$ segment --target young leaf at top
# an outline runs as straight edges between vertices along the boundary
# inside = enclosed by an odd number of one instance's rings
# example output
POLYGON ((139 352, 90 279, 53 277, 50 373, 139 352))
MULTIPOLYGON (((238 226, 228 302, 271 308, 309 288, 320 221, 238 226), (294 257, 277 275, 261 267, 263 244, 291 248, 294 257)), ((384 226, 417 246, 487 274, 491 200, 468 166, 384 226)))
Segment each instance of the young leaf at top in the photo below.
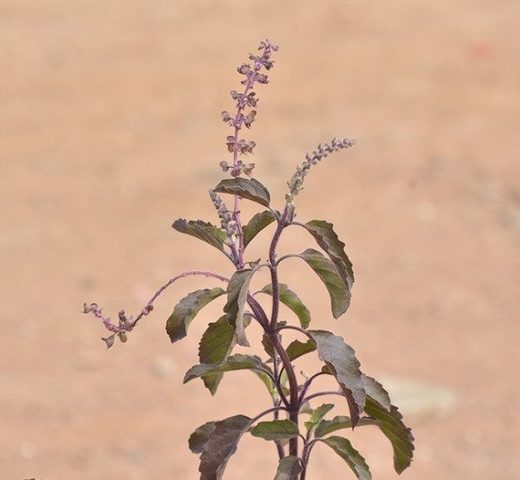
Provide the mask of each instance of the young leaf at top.
POLYGON ((291 361, 295 360, 300 357, 315 350, 316 350, 316 344, 310 339, 306 342, 302 342, 298 340, 292 341, 288 346, 286 350, 289 358, 291 361))
POLYGON ((323 419, 327 413, 331 411, 334 407, 334 404, 324 404, 312 410, 311 416, 309 420, 305 422, 305 426, 308 431, 312 431, 323 419))
POLYGON ((344 249, 345 245, 338 237, 333 228, 333 224, 320 220, 313 220, 303 225, 310 234, 314 237, 318 244, 327 254, 336 266, 341 277, 348 288, 349 294, 354 282, 354 276, 352 268, 352 264, 346 254, 344 249))
POLYGON ((270 200, 270 196, 269 192, 264 185, 262 185, 257 179, 248 179, 240 177, 230 179, 223 179, 213 190, 219 193, 226 193, 241 196, 239 197, 250 200, 269 208, 270 200))
MULTIPOLYGON (((295 292, 289 289, 287 285, 280 283, 279 286, 279 300, 293 311, 297 315, 301 325, 303 328, 307 328, 311 320, 310 313, 306 306, 302 302, 295 292)), ((272 285, 268 284, 259 292, 272 295, 272 285)))
POLYGON ((287 440, 298 437, 299 434, 298 425, 290 420, 273 420, 269 421, 259 422, 256 426, 251 429, 251 434, 256 437, 262 438, 266 440, 287 440))
POLYGON ((237 343, 242 346, 250 347, 250 345, 245 335, 244 318, 244 311, 250 282, 255 270, 249 269, 236 271, 231 278, 227 288, 227 302, 224 307, 224 311, 228 322, 235 326, 237 343))
POLYGON ((221 480, 230 457, 236 452, 238 443, 243 434, 248 431, 251 421, 249 417, 242 415, 237 415, 224 420, 215 422, 213 430, 209 434, 200 459, 199 471, 201 474, 200 480, 221 480))
POLYGON ((265 210, 265 211, 255 214, 246 225, 243 226, 243 242, 244 248, 255 238, 257 234, 276 220, 275 214, 269 210, 265 210))
POLYGON ((371 474, 368 466, 365 460, 346 438, 335 436, 320 440, 333 449, 349 466, 359 480, 371 480, 371 474))
POLYGON ((397 407, 392 406, 390 412, 369 396, 365 407, 365 411, 390 441, 392 445, 394 453, 394 467, 397 473, 400 473, 410 466, 413 457, 414 445, 413 443, 414 439, 410 429, 406 427, 402 421, 402 416, 397 407))
POLYGON ((311 267, 324 283, 328 291, 330 297, 333 316, 336 319, 347 311, 350 301, 350 294, 345 284, 339 275, 336 266, 322 254, 318 251, 313 249, 308 249, 298 255, 311 267))
MULTIPOLYGON (((203 335, 199 344, 199 359, 202 364, 219 364, 228 358, 235 344, 235 329, 227 320, 225 315, 215 322, 209 324, 207 329, 203 335)), ((213 395, 215 394, 222 378, 224 374, 216 374, 205 377, 202 377, 203 382, 213 395)), ((250 321, 250 316, 244 315, 244 322, 246 327, 250 321)))
POLYGON ((214 431, 216 422, 211 421, 204 424, 199 427, 190 435, 188 444, 190 449, 193 453, 198 454, 202 453, 207 442, 209 438, 209 434, 214 431))
POLYGON ((274 480, 297 480, 299 476, 303 469, 301 461, 298 457, 292 456, 282 458, 279 462, 278 469, 274 480))
POLYGON ((212 301, 225 293, 223 289, 217 287, 212 289, 203 289, 192 292, 182 299, 179 302, 174 308, 173 312, 168 319, 166 325, 166 330, 172 343, 173 343, 187 336, 187 330, 191 322, 202 308, 212 301))
POLYGON ((329 369, 336 378, 347 400, 349 407, 353 427, 358 423, 360 414, 365 406, 366 395, 362 379, 362 375, 359 368, 360 364, 355 355, 355 351, 340 337, 335 335, 330 332, 319 330, 312 330, 308 332, 316 343, 319 359, 324 361, 329 369))
POLYGON ((182 219, 178 219, 172 224, 172 228, 178 231, 195 237, 205 242, 222 251, 224 251, 224 243, 226 240, 226 235, 224 231, 210 223, 199 220, 195 221, 182 219))

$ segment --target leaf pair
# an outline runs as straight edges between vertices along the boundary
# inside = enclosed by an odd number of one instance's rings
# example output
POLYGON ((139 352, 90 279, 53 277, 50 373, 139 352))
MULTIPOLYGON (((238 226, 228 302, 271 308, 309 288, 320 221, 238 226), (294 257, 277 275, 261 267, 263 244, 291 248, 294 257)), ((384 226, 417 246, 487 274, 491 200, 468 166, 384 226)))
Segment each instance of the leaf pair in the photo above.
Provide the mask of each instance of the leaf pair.
MULTIPOLYGON (((236 415, 221 421, 206 423, 195 430, 189 438, 189 449, 196 454, 201 454, 200 459, 199 471, 201 475, 200 480, 222 480, 228 461, 237 450, 238 443, 243 435, 250 429, 252 419, 243 415, 236 415)), ((298 435, 298 426, 288 420, 277 420, 269 422, 261 422, 250 430, 253 435, 268 440, 279 440, 293 438, 298 435)), ((302 470, 301 459, 294 457, 286 457, 281 460, 274 480, 295 480, 302 470)))
POLYGON ((350 304, 351 295, 351 291, 354 281, 354 277, 351 263, 344 250, 345 244, 341 242, 333 229, 333 225, 325 221, 318 220, 314 220, 303 224, 298 224, 307 230, 315 239, 318 244, 327 254, 329 259, 317 250, 310 248, 298 255, 301 258, 309 265, 320 278, 327 288, 330 298, 333 317, 337 319, 346 312, 350 304))
MULTIPOLYGON (((394 467, 397 473, 401 473, 410 465, 413 458, 414 447, 413 443, 414 439, 410 429, 405 426, 402 420, 402 416, 396 407, 391 404, 389 396, 380 383, 364 374, 362 378, 367 396, 364 410, 369 416, 359 419, 358 426, 374 425, 378 427, 391 443, 394 454, 394 467)), ((363 458, 352 446, 347 440, 340 437, 334 437, 322 438, 340 429, 352 428, 352 422, 350 418, 345 416, 337 416, 330 420, 320 420, 314 431, 314 435, 332 448, 347 461, 360 479, 369 479, 370 475, 363 458)))

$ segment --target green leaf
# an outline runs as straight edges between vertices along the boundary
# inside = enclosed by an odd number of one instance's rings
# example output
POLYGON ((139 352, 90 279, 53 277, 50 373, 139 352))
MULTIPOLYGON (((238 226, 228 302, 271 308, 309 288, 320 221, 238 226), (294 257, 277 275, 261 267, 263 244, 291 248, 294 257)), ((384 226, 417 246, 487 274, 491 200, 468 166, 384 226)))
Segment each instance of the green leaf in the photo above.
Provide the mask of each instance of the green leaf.
POLYGON ((400 473, 409 467, 413 458, 414 444, 414 438, 410 429, 406 427, 402 420, 402 416, 397 407, 392 405, 389 411, 369 395, 366 402, 365 411, 370 417, 374 424, 378 426, 391 443, 394 454, 394 467, 397 473, 400 473))
POLYGON ((316 343, 319 359, 324 361, 337 380, 347 400, 349 407, 353 427, 358 423, 360 412, 362 412, 365 405, 366 395, 362 379, 362 375, 359 368, 360 364, 355 356, 355 352, 342 338, 327 331, 317 330, 312 330, 308 332, 316 343))
POLYGON ((269 207, 270 201, 270 195, 268 189, 255 179, 249 179, 238 177, 239 178, 227 179, 222 180, 213 190, 219 193, 226 193, 240 196, 241 197, 258 203, 266 207, 269 207))
MULTIPOLYGON (((349 417, 345 416, 337 416, 330 420, 323 420, 320 422, 315 430, 315 437, 319 438, 341 429, 352 428, 352 424, 349 417)), ((362 418, 358 425, 361 425, 364 419, 362 418)))
POLYGON ((227 288, 227 302, 224 307, 224 311, 228 322, 235 326, 237 342, 239 345, 249 347, 250 345, 245 335, 244 318, 244 310, 247 300, 247 296, 250 282, 255 270, 249 269, 246 269, 235 272, 231 278, 227 288))
POLYGON ((257 234, 276 220, 275 214, 269 210, 264 211, 254 215, 247 224, 243 226, 243 240, 244 248, 255 238, 257 234))
POLYGON ((251 429, 251 434, 256 437, 262 438, 266 440, 287 440, 298 437, 299 433, 297 424, 289 420, 273 420, 269 421, 259 422, 256 426, 251 429))
POLYGON ((172 228, 178 231, 195 237, 205 242, 222 251, 224 251, 224 243, 226 240, 226 233, 221 229, 215 226, 210 223, 199 220, 195 221, 183 219, 178 219, 172 224, 172 228))
POLYGON ((336 267, 333 263, 317 250, 312 249, 308 249, 299 255, 314 271, 324 283, 328 291, 330 297, 333 316, 336 319, 346 312, 348 308, 350 300, 350 294, 345 284, 339 275, 336 267))
POLYGON ((336 436, 332 436, 322 440, 320 440, 333 449, 349 466, 359 480, 371 480, 371 476, 368 465, 367 465, 365 460, 346 438, 336 436))
POLYGON ((190 435, 189 440, 189 447, 192 452, 196 454, 201 454, 209 438, 210 433, 214 431, 216 422, 211 421, 204 424, 199 427, 190 435))
POLYGON ((294 340, 288 345, 286 350, 289 357, 291 361, 292 361, 306 354, 316 350, 316 346, 314 342, 310 340, 306 342, 302 342, 298 340, 294 340))
MULTIPOLYGON (((300 323, 303 328, 307 328, 311 320, 310 313, 306 306, 302 302, 295 292, 289 289, 286 284, 279 284, 279 300, 288 307, 298 316, 300 323)), ((272 295, 272 285, 268 284, 259 292, 272 295)))
POLYGON ((172 343, 173 343, 187 336, 187 330, 191 322, 203 307, 226 292, 220 288, 214 288, 212 289, 205 289, 194 291, 179 301, 179 302, 174 308, 173 312, 167 320, 166 329, 172 343))
POLYGON ((248 430, 251 422, 250 418, 243 415, 237 415, 214 423, 215 429, 210 432, 202 453, 199 469, 201 475, 200 480, 222 480, 229 458, 236 452, 238 443, 243 434, 248 430))
POLYGON ((287 456, 280 460, 277 472, 274 480, 298 480, 299 476, 303 470, 302 466, 301 461, 298 457, 291 456, 287 456))
POLYGON ((183 383, 186 383, 197 378, 207 378, 221 375, 226 372, 241 370, 250 370, 258 376, 266 386, 270 392, 276 391, 270 376, 272 373, 267 365, 264 364, 259 357, 250 355, 236 354, 228 358, 220 364, 199 364, 192 367, 186 372, 183 383))
POLYGON ((312 431, 323 419, 327 413, 331 411, 334 407, 334 404, 324 404, 312 410, 311 416, 309 420, 304 424, 308 431, 312 431))
MULTIPOLYGON (((235 329, 227 320, 225 315, 216 322, 209 324, 207 329, 203 335, 199 344, 199 359, 202 364, 218 364, 227 359, 235 345, 235 329)), ((216 392, 219 384, 224 374, 216 374, 206 377, 202 377, 204 384, 210 391, 213 396, 216 392)), ((250 322, 250 318, 247 316, 243 317, 246 325, 250 322)))
POLYGON ((316 240, 318 244, 328 255, 337 268, 340 275, 348 289, 350 301, 350 294, 354 281, 354 277, 352 265, 344 250, 345 245, 338 237, 333 228, 333 224, 322 220, 313 220, 303 225, 316 240))

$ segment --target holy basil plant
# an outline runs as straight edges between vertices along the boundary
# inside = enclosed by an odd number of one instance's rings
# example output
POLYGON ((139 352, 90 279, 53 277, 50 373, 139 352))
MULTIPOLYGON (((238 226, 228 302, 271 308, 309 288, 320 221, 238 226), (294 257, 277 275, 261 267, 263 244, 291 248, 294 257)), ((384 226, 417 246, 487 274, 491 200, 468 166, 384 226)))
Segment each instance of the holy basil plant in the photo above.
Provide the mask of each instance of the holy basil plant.
POLYGON ((299 259, 322 281, 329 297, 332 317, 337 320, 349 307, 354 279, 352 264, 332 224, 325 220, 297 221, 294 202, 311 168, 330 154, 351 147, 354 143, 351 139, 333 140, 319 146, 305 158, 289 181, 284 203, 279 208, 273 207, 268 189, 253 176, 255 164, 244 160, 255 149, 255 142, 242 137, 244 127, 249 130, 256 117, 257 96, 254 90, 255 84, 268 84, 267 72, 273 67, 272 55, 278 48, 267 40, 237 69, 242 78, 240 91, 232 91, 231 96, 235 103, 233 113, 222 112, 222 120, 232 128, 226 143, 231 159, 220 163, 220 168, 229 175, 210 190, 209 195, 219 217, 219 225, 199 220, 177 219, 172 226, 178 232, 192 236, 213 247, 229 259, 232 272, 227 276, 208 271, 186 271, 172 278, 157 291, 143 309, 133 317, 120 310, 117 323, 104 316, 97 304, 85 304, 84 310, 101 320, 110 334, 103 341, 110 348, 118 338, 123 343, 141 319, 152 311, 155 301, 172 283, 189 276, 201 276, 213 284, 189 293, 176 304, 166 323, 166 331, 173 344, 188 336, 190 324, 208 304, 222 297, 224 305, 221 318, 213 318, 201 338, 198 351, 199 363, 185 372, 184 383, 200 379, 212 395, 216 392, 224 375, 235 370, 249 370, 263 382, 270 397, 270 407, 253 417, 240 414, 206 423, 195 430, 189 439, 189 448, 200 457, 200 480, 218 480, 224 478, 226 466, 244 435, 251 435, 274 443, 279 460, 278 469, 270 476, 276 480, 304 480, 314 446, 327 446, 344 460, 347 466, 358 479, 371 479, 369 466, 347 437, 344 430, 376 426, 392 445, 395 469, 399 474, 411 464, 414 448, 412 434, 381 384, 363 372, 353 349, 343 338, 329 331, 311 328, 311 314, 291 285, 280 282, 279 265, 291 258, 299 259), (311 244, 304 251, 282 256, 277 255, 278 243, 290 226, 307 232, 311 244), (271 225, 274 232, 264 259, 247 258, 247 248, 257 235, 271 225), (305 355, 315 355, 321 365, 315 373, 299 376, 294 361, 305 355), (262 329, 261 353, 253 349, 248 339, 247 329, 255 323, 262 329), (259 271, 270 272, 270 283, 255 292, 250 285, 259 271), (240 202, 253 202, 259 209, 247 222, 241 217, 240 202), (335 386, 326 391, 314 391, 313 381, 326 375, 335 386), (343 398, 338 404, 316 403, 319 398, 334 395, 343 398), (292 325, 286 321, 285 309, 294 313, 292 325), (233 353, 237 346, 248 348, 250 353, 233 353), (283 337, 289 333, 298 338, 289 342, 283 337), (331 415, 334 408, 342 410, 341 415, 331 415), (284 310, 284 321, 279 317, 284 310))

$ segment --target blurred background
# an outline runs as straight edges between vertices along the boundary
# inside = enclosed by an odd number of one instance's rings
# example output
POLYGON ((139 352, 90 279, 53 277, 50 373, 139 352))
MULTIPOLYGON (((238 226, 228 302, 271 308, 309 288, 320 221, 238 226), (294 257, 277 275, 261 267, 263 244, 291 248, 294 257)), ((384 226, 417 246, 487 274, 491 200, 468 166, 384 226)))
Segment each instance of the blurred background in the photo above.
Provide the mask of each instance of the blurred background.
MULTIPOLYGON (((213 400, 200 381, 181 386, 182 373, 196 362, 196 347, 208 321, 215 321, 223 304, 214 303, 193 322, 189 338, 172 346, 164 332, 164 323, 180 296, 213 283, 189 279, 169 290, 127 342, 108 351, 99 339, 106 332, 94 318, 80 314, 83 302, 98 302, 113 316, 122 307, 138 312, 156 288, 178 271, 202 267, 228 274, 232 271, 214 249, 171 230, 172 220, 181 217, 217 221, 206 191, 222 178, 217 163, 227 158, 225 139, 229 129, 220 120, 220 110, 232 108, 228 92, 240 86, 236 68, 265 37, 280 45, 270 85, 259 88, 259 112, 250 137, 257 141, 255 173, 281 205, 287 180, 307 151, 337 135, 357 138, 357 147, 329 158, 312 172, 297 202, 301 219, 326 218, 334 222, 353 262, 357 279, 349 312, 337 322, 330 317, 327 294, 315 276, 296 261, 286 263, 281 275, 311 307, 314 328, 334 329, 354 346, 365 370, 386 383, 416 435, 416 459, 403 478, 422 480, 465 478, 487 480, 520 478, 518 307, 520 276, 520 188, 519 184, 520 118, 520 3, 516 0, 411 1, 131 0, 0 0, 0 306, 0 478, 5 479, 197 479, 198 459, 187 450, 187 437, 199 423, 237 413, 253 415, 269 405, 260 383, 248 373, 229 373, 213 400)), ((230 464, 225 478, 263 480, 274 477, 275 451, 262 440, 247 438, 230 464)), ((394 479, 390 444, 379 432, 370 430, 352 436, 379 480, 394 479)), ((341 479, 351 475, 332 451, 316 448, 309 479, 341 479)), ((310 239, 286 236, 281 245, 282 254, 313 245, 310 239)), ((253 256, 265 256, 267 235, 257 239, 253 256)), ((345 406, 339 403, 336 414, 345 414, 345 406)))

